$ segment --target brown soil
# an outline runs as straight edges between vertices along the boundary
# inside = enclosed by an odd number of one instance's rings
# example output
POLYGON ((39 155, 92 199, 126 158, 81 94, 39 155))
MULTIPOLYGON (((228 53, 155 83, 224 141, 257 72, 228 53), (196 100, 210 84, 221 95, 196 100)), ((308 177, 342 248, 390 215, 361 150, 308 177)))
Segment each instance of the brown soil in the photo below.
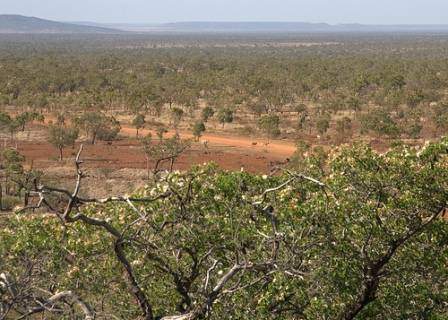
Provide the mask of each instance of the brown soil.
MULTIPOLYGON (((265 140, 239 136, 209 134, 205 134, 201 137, 201 141, 208 141, 209 146, 222 146, 230 148, 236 148, 244 153, 244 151, 252 153, 267 153, 272 157, 277 158, 287 158, 292 156, 296 149, 295 145, 289 141, 270 141, 269 143, 265 140)), ((122 126, 121 134, 129 136, 135 136, 136 131, 133 127, 122 126)), ((193 138, 192 133, 180 132, 180 136, 185 139, 189 139, 193 138)), ((150 133, 155 134, 155 132, 146 129, 144 130, 140 130, 140 134, 146 134, 150 133)), ((169 132, 167 136, 172 136, 174 132, 169 132)))
MULTIPOLYGON (((180 157, 176 163, 175 168, 180 170, 187 169, 194 165, 200 164, 213 161, 224 169, 231 170, 240 170, 243 166, 248 172, 263 173, 270 171, 270 165, 283 159, 277 155, 269 152, 255 151, 249 148, 245 151, 241 148, 225 146, 210 145, 207 151, 202 145, 195 145, 180 157)), ((115 142, 111 145, 100 142, 94 145, 84 144, 83 160, 86 166, 92 168, 99 168, 122 169, 129 168, 142 169, 146 169, 146 160, 138 142, 134 139, 125 139, 120 141, 115 142)), ((26 158, 28 163, 32 162, 35 169, 43 169, 55 166, 63 165, 57 161, 58 157, 58 150, 46 142, 24 141, 18 142, 18 149, 26 158)), ((65 164, 69 165, 77 150, 78 143, 74 149, 70 148, 64 150, 65 164)))

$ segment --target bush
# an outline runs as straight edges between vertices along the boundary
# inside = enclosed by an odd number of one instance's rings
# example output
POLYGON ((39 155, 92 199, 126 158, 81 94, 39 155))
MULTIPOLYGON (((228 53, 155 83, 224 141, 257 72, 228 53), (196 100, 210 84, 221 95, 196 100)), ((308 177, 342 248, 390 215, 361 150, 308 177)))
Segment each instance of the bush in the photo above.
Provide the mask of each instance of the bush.
POLYGON ((2 210, 7 211, 11 211, 16 207, 22 204, 22 201, 20 197, 13 196, 3 195, 2 202, 2 210))
MULTIPOLYGON (((151 182, 131 200, 84 205, 79 198, 63 225, 58 218, 19 215, 3 222, 0 231, 0 271, 14 276, 16 287, 30 293, 14 300, 14 308, 30 307, 48 299, 48 291, 39 288, 70 289, 88 301, 101 318, 138 319, 161 319, 165 316, 182 315, 184 319, 358 319, 421 319, 444 319, 448 311, 446 285, 448 281, 446 245, 448 225, 440 216, 448 204, 448 138, 420 149, 399 145, 384 154, 379 154, 362 144, 330 151, 316 150, 305 155, 308 146, 299 145, 302 157, 300 173, 285 171, 281 176, 262 176, 241 172, 222 171, 213 165, 200 166, 184 173, 174 172, 151 182), (23 276, 32 270, 32 277, 23 276)), ((79 318, 77 309, 69 309, 58 318, 79 318)), ((10 293, 2 291, 1 303, 11 301, 10 293)), ((56 201, 64 213, 64 196, 56 201)), ((55 310, 65 310, 61 302, 55 310)))

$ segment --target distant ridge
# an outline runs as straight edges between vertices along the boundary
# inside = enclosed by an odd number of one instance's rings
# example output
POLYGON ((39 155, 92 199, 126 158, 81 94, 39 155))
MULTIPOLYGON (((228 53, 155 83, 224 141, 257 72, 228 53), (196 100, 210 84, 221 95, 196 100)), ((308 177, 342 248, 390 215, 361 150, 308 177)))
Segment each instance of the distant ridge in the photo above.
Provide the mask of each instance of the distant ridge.
POLYGON ((393 32, 435 32, 448 33, 448 25, 383 25, 341 24, 333 25, 326 23, 292 22, 268 22, 258 21, 248 22, 244 21, 230 22, 198 21, 165 23, 158 24, 150 23, 140 23, 136 24, 124 23, 69 22, 59 22, 42 19, 34 17, 29 17, 18 15, 0 15, 0 33, 76 33, 115 34, 132 32, 137 33, 170 32, 213 33, 305 33, 370 32, 386 33, 393 32))
POLYGON ((367 25, 352 23, 354 24, 341 24, 333 25, 325 23, 291 22, 247 22, 243 21, 237 22, 190 21, 192 22, 178 22, 157 24, 143 23, 134 24, 126 23, 116 23, 104 24, 92 22, 75 22, 75 24, 81 25, 110 28, 133 32, 145 33, 152 32, 173 32, 212 33, 216 32, 229 33, 307 33, 357 32, 361 33, 376 32, 380 33, 399 32, 437 32, 448 33, 448 25, 367 25))
POLYGON ((29 17, 18 15, 10 15, 2 14, 0 17, 0 33, 28 33, 39 34, 52 33, 75 34, 79 33, 86 34, 92 33, 99 34, 106 34, 123 33, 123 31, 99 26, 90 26, 59 22, 42 19, 34 17, 29 17))
POLYGON ((352 24, 341 24, 333 25, 325 23, 291 22, 205 22, 182 22, 168 23, 161 25, 162 29, 180 31, 205 32, 448 32, 448 25, 374 25, 352 24))

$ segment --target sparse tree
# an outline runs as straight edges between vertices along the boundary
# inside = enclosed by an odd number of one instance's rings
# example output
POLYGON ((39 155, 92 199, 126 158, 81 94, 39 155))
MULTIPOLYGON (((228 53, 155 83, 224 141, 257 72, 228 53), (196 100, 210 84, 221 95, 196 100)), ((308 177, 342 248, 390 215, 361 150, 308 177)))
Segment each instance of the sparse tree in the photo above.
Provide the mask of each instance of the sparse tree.
POLYGON ((63 161, 63 149, 69 146, 73 146, 79 134, 79 130, 76 128, 66 127, 55 125, 51 125, 48 132, 49 136, 48 137, 48 142, 58 149, 59 153, 59 161, 63 161))
POLYGON ((201 114, 203 123, 204 122, 208 122, 208 120, 214 116, 215 112, 215 111, 212 107, 208 106, 202 110, 202 114, 201 114))
POLYGON ((164 127, 166 126, 160 126, 156 129, 156 133, 159 140, 162 141, 164 137, 164 134, 168 132, 168 130, 164 127))
POLYGON ((317 116, 316 123, 316 127, 317 131, 320 135, 324 135, 328 130, 330 126, 330 122, 331 118, 328 113, 324 113, 317 116))
POLYGON ((399 136, 400 130, 396 122, 392 118, 390 114, 386 111, 382 109, 375 109, 369 113, 362 116, 360 120, 361 126, 361 133, 366 133, 370 131, 374 132, 379 136, 387 136, 393 138, 399 136))
POLYGON ((222 124, 222 128, 224 128, 225 124, 228 123, 232 123, 234 119, 234 114, 232 110, 228 108, 223 108, 219 110, 217 116, 219 123, 222 124))
POLYGON ((196 141, 200 141, 199 140, 202 135, 206 130, 206 128, 204 122, 200 121, 196 121, 198 122, 195 122, 192 128, 193 136, 194 136, 196 141))
POLYGON ((274 114, 269 114, 271 115, 265 115, 260 118, 258 122, 259 127, 264 133, 267 137, 268 141, 279 136, 281 132, 280 129, 280 120, 279 116, 274 114))
POLYGON ((177 133, 178 131, 178 129, 184 115, 184 111, 182 109, 175 107, 171 109, 171 120, 174 128, 177 133))
POLYGON ((113 117, 109 117, 104 114, 100 112, 86 112, 81 116, 74 119, 75 127, 82 129, 86 135, 90 137, 91 144, 95 144, 97 138, 101 140, 107 141, 111 141, 115 139, 120 131, 121 127, 119 121, 113 117))
POLYGON ((352 133, 352 121, 351 119, 347 117, 343 117, 342 119, 338 119, 336 122, 336 131, 338 135, 337 139, 341 142, 350 137, 351 137, 352 133))
POLYGON ((448 104, 443 103, 435 105, 432 109, 432 113, 431 116, 437 130, 443 134, 446 134, 448 131, 448 104))
POLYGON ((177 134, 171 138, 161 140, 157 143, 153 143, 151 135, 147 135, 144 139, 141 140, 142 145, 145 156, 147 160, 148 176, 149 176, 149 162, 152 160, 154 163, 154 167, 152 171, 155 176, 160 171, 160 167, 164 162, 169 162, 169 172, 171 172, 178 157, 190 147, 190 141, 186 140, 182 140, 177 134))
POLYGON ((134 118, 132 122, 132 124, 136 129, 136 135, 137 139, 139 135, 139 130, 144 127, 146 122, 145 120, 145 116, 141 114, 137 114, 134 118))

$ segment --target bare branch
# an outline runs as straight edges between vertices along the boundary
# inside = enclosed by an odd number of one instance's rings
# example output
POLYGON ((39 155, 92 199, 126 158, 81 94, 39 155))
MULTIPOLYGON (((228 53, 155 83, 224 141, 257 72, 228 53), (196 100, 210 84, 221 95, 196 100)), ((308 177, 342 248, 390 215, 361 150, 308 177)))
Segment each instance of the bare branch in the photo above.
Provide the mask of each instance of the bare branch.
POLYGON ((51 297, 40 306, 32 309, 27 313, 16 319, 18 320, 25 319, 29 317, 34 314, 41 313, 52 309, 57 302, 67 299, 71 299, 81 310, 84 314, 86 320, 95 320, 95 315, 93 311, 90 306, 78 297, 77 295, 70 291, 65 291, 56 294, 51 297))

